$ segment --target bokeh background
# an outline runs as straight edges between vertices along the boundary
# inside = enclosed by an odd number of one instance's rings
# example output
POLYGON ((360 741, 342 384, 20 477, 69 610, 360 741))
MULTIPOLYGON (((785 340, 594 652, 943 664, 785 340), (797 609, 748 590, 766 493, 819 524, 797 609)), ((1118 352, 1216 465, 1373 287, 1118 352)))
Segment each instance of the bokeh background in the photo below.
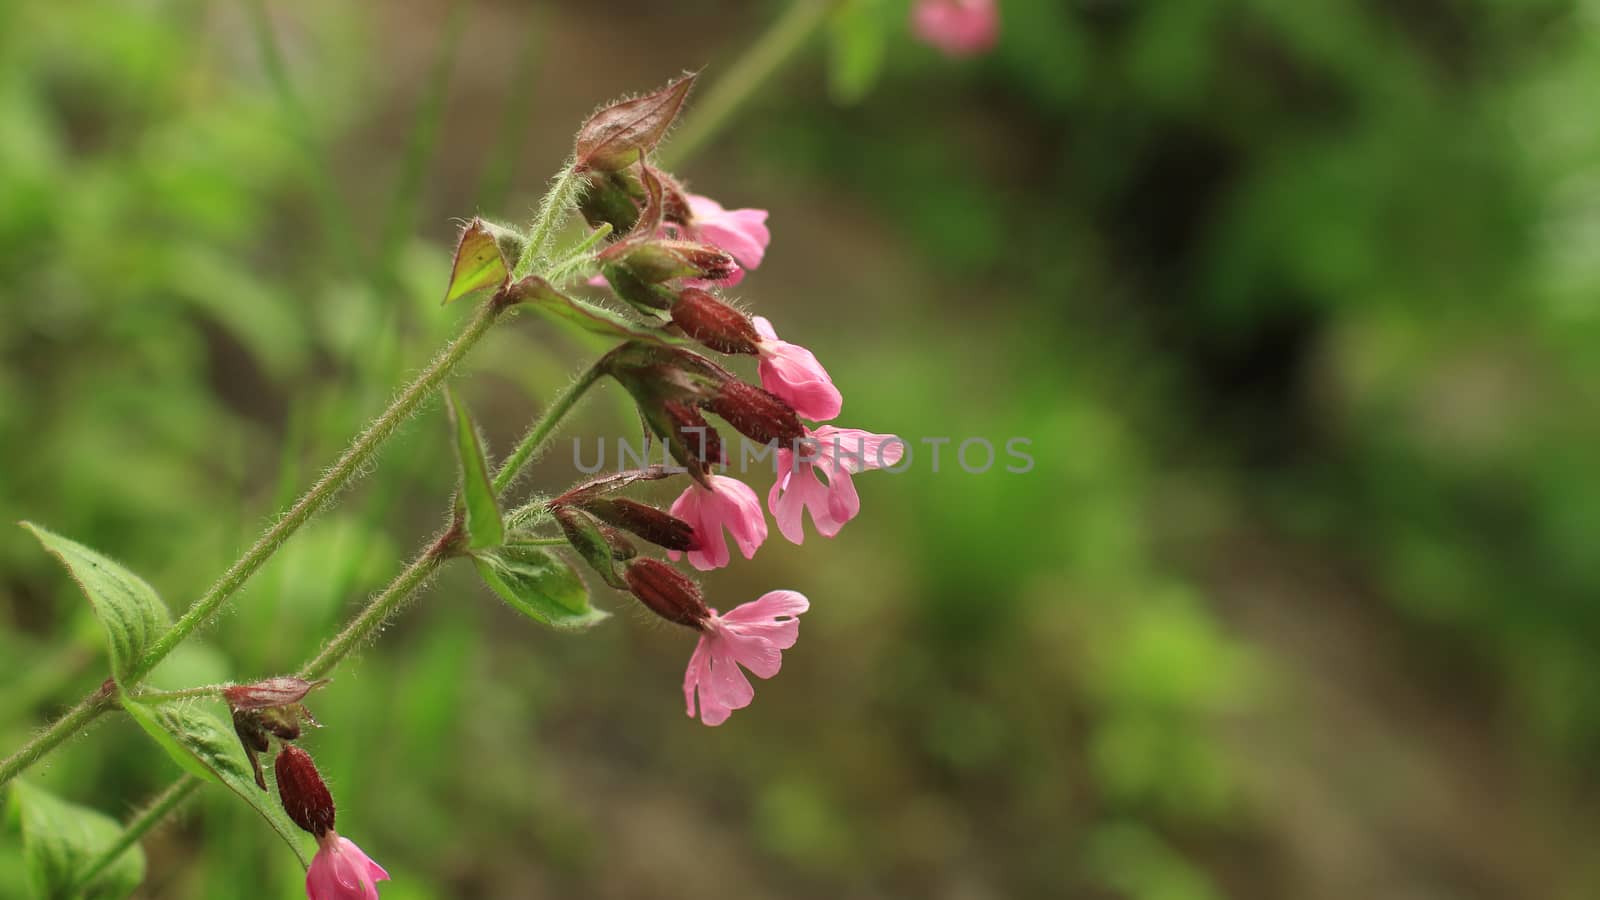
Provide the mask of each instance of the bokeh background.
MULTIPOLYGON (((1002 0, 1004 39, 990 56, 953 62, 908 37, 905 0, 880 0, 829 21, 679 173, 728 205, 770 208, 774 244, 740 296, 822 357, 847 396, 842 424, 909 437, 1032 439, 1033 471, 972 475, 919 449, 911 472, 860 476, 864 512, 835 541, 769 542, 756 559, 704 578, 723 608, 783 585, 813 598, 800 643, 752 706, 715 731, 684 718, 679 687, 691 640, 600 588, 615 619, 582 637, 539 630, 454 569, 313 701, 325 728, 308 738, 340 801, 340 825, 396 875, 384 898, 522 898, 1578 898, 1600 893, 1600 653, 1600 124, 1600 6, 1591 0, 1002 0)), ((470 314, 438 303, 461 218, 524 220, 595 104, 699 66, 713 85, 784 9, 772 2, 329 3, 165 0, 8 0, 0 20, 0 519, 30 518, 118 557, 182 609, 470 314)), ((341 506, 309 526, 161 676, 173 686, 291 671, 436 526, 455 477, 441 411, 419 416, 341 506)), ((101 634, 69 580, 24 531, 0 540, 0 746, 7 748, 105 677, 101 634)), ((150 840, 145 899, 299 897, 299 868, 252 813, 215 789, 150 840)), ((593 346, 534 317, 492 335, 457 381, 496 449, 505 449, 593 346)), ((124 816, 178 771, 121 716, 29 776, 67 798, 124 816)), ((585 405, 569 435, 629 434, 622 392, 610 386, 585 405)), ((25 897, 19 839, 0 833, 0 898, 25 897)), ((533 488, 556 489, 574 477, 562 449, 539 467, 533 488)))

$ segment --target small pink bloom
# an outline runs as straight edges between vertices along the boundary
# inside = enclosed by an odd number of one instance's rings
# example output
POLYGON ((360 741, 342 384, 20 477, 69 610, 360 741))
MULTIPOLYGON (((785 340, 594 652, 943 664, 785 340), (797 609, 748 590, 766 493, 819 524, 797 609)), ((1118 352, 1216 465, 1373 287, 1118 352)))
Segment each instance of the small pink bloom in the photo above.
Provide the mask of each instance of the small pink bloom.
POLYGON ((997 0, 918 0, 912 12, 912 29, 917 38, 954 58, 972 56, 990 50, 997 41, 999 32, 999 16, 997 0))
POLYGON ((760 360, 758 371, 763 388, 787 402, 803 418, 818 422, 830 420, 838 415, 842 407, 842 396, 814 354, 806 348, 778 339, 770 322, 765 317, 757 316, 752 320, 762 340, 756 345, 760 360))
POLYGON ((717 247, 732 256, 743 269, 755 269, 760 265, 771 239, 770 231, 767 226, 768 210, 746 209, 727 210, 714 200, 704 196, 690 193, 686 197, 691 215, 688 228, 693 237, 717 247))
MULTIPOLYGON (((749 560, 767 537, 768 531, 760 500, 755 491, 739 480, 726 476, 712 475, 708 478, 710 490, 692 483, 672 505, 670 514, 690 523, 700 548, 688 552, 689 562, 697 569, 704 571, 727 566, 731 557, 724 531, 731 534, 744 557, 749 560)), ((672 550, 668 556, 675 561, 682 555, 672 550)))
POLYGON ((769 492, 768 505, 781 533, 794 544, 802 544, 804 536, 803 517, 808 510, 819 534, 831 538, 841 530, 843 525, 859 513, 860 501, 851 476, 866 470, 895 466, 903 457, 906 445, 894 435, 882 435, 860 430, 821 426, 807 433, 814 446, 800 446, 798 455, 793 449, 778 450, 778 478, 769 492), (818 470, 826 477, 825 483, 817 477, 818 470))
POLYGON ((702 621, 700 638, 686 670, 684 690, 688 716, 695 717, 697 695, 699 716, 706 725, 715 726, 725 722, 733 710, 749 706, 755 692, 740 666, 763 679, 772 678, 781 668, 781 652, 793 646, 798 636, 798 616, 810 608, 807 598, 794 591, 781 590, 767 593, 755 601, 741 605, 722 617, 712 608, 710 617, 702 621))
POLYGON ((389 874, 370 858, 353 842, 330 830, 318 838, 319 848, 307 874, 306 887, 309 900, 380 900, 376 882, 389 880, 389 874))

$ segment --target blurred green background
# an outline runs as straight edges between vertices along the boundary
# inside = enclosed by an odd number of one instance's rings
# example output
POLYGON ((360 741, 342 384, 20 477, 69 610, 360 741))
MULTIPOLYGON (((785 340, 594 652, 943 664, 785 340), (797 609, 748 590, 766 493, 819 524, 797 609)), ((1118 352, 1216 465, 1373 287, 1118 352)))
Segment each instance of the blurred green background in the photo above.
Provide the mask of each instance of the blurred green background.
MULTIPOLYGON (((907 436, 919 451, 910 473, 862 475, 863 514, 834 541, 782 542, 703 580, 715 606, 789 586, 813 598, 800 642, 754 705, 714 731, 684 718, 679 684, 692 640, 601 588, 614 620, 582 637, 535 628, 455 567, 311 703, 326 727, 307 738, 340 802, 340 827, 394 873, 384 898, 668 898, 1577 898, 1600 894, 1600 689, 1600 124, 1600 6, 1591 0, 1143 0, 1002 0, 1003 41, 989 57, 954 63, 908 38, 904 0, 862 2, 828 24, 679 175, 728 205, 770 208, 773 248, 739 294, 825 361, 847 398, 839 424, 907 436), (933 470, 922 437, 1032 439, 1033 472, 933 470)), ((184 608, 470 314, 438 305, 460 219, 525 220, 584 115, 598 103, 703 65, 709 86, 783 10, 766 1, 271 3, 269 47, 250 4, 185 0, 7 0, 0 11, 0 520, 33 519, 119 558, 184 608)), ((158 679, 175 686, 292 670, 435 528, 456 476, 438 407, 414 420, 345 503, 307 528, 158 679)), ((21 529, 0 541, 0 750, 105 677, 99 626, 55 562, 21 529)), ((253 814, 215 789, 150 840, 145 899, 300 897, 299 868, 253 814)), ((531 316, 493 334, 456 383, 502 452, 593 346, 531 316)), ((120 818, 178 773, 122 716, 29 774, 40 785, 120 818)), ((623 392, 608 386, 570 424, 573 436, 630 433, 623 392)), ((18 839, 0 832, 0 899, 25 897, 18 839)), ((561 448, 533 479, 545 491, 574 480, 561 448)))

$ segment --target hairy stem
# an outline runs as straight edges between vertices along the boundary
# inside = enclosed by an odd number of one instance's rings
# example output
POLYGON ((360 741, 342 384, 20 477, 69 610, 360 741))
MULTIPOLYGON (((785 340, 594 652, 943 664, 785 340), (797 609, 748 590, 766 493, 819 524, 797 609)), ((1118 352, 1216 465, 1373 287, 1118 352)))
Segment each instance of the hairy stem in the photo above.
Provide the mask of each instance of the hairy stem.
POLYGON ((733 63, 702 98, 669 143, 658 152, 661 164, 670 167, 690 157, 722 127, 774 74, 802 48, 831 12, 840 5, 841 0, 794 0, 787 9, 738 60, 733 63))
POLYGON ((85 730, 103 713, 116 706, 116 690, 114 682, 108 680, 102 687, 85 698, 41 731, 10 756, 0 763, 0 785, 6 784, 33 763, 62 743, 85 730))
POLYGON ((151 647, 131 674, 130 682, 142 677, 211 616, 282 545, 285 540, 321 510, 366 467, 382 444, 423 402, 437 392, 456 365, 492 326, 500 308, 492 301, 483 303, 467 328, 438 355, 365 430, 325 474, 151 647))
POLYGON ((87 885, 119 859, 122 854, 136 843, 168 814, 181 804, 204 783, 196 776, 186 774, 170 785, 127 823, 116 841, 87 863, 75 880, 77 886, 87 885))
POLYGON ((501 465, 495 474, 492 484, 495 494, 503 494, 514 482, 524 467, 533 460, 564 417, 572 410, 582 395, 597 381, 601 374, 597 366, 591 366, 554 398, 543 414, 529 429, 513 451, 501 465))
POLYGON ((453 535, 448 532, 420 554, 337 635, 332 639, 316 657, 302 668, 300 677, 310 680, 324 676, 350 653, 364 642, 430 578, 448 556, 448 548, 453 535))
POLYGON ((573 162, 569 160, 542 201, 538 215, 529 232, 529 239, 513 270, 512 281, 517 280, 529 274, 544 255, 546 249, 578 200, 585 187, 585 182, 574 169, 573 162))

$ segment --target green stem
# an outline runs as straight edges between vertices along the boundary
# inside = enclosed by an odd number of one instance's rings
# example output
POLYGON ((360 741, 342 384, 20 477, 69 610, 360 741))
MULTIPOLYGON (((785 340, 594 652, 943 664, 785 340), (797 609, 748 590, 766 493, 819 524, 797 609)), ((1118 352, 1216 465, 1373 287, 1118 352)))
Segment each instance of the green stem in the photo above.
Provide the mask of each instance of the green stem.
POLYGON ((149 704, 160 704, 196 698, 217 696, 235 685, 229 683, 225 683, 168 691, 148 691, 137 694, 136 698, 139 702, 149 704))
POLYGON ((564 546, 570 543, 566 537, 547 537, 545 538, 520 538, 507 543, 512 546, 564 546))
POLYGON ((671 167, 690 157, 723 127, 730 118, 801 48, 826 19, 827 15, 840 5, 841 0, 794 0, 780 18, 776 20, 748 51, 729 67, 698 103, 670 142, 657 153, 662 166, 671 167))
POLYGON ((551 267, 546 279, 553 285, 559 286, 578 269, 593 259, 593 248, 612 233, 613 227, 608 223, 602 223, 580 242, 573 246, 565 258, 551 267))
POLYGON ((37 734, 9 757, 0 762, 0 787, 7 783, 52 749, 84 730, 102 714, 117 705, 115 684, 108 680, 102 687, 85 698, 37 734))
POLYGON ((556 231, 565 221, 585 187, 585 183, 575 170, 573 163, 570 159, 556 178, 552 188, 545 196, 535 221, 530 229, 528 242, 513 270, 512 281, 518 280, 530 273, 537 262, 542 258, 556 231))
POLYGON ((427 399, 437 391, 458 363, 491 327, 500 308, 491 300, 482 304, 472 321, 354 442, 320 480, 255 543, 147 652, 128 680, 134 681, 146 674, 192 632, 209 619, 282 544, 366 468, 380 446, 427 399))
POLYGON ((75 880, 77 886, 87 885, 118 860, 121 855, 136 843, 168 814, 195 792, 204 783, 195 775, 184 775, 168 787, 125 825, 117 840, 89 862, 75 880))
POLYGON ((414 594, 437 570, 447 557, 452 534, 448 532, 420 554, 337 635, 333 638, 315 658, 303 667, 300 677, 310 680, 324 676, 352 651, 359 646, 414 594))
POLYGON ((586 370, 553 400, 542 416, 530 427, 515 449, 502 464, 495 474, 492 485, 496 494, 503 494, 514 482, 521 471, 535 456, 566 414, 570 412, 584 392, 598 380, 601 374, 598 364, 586 370))

